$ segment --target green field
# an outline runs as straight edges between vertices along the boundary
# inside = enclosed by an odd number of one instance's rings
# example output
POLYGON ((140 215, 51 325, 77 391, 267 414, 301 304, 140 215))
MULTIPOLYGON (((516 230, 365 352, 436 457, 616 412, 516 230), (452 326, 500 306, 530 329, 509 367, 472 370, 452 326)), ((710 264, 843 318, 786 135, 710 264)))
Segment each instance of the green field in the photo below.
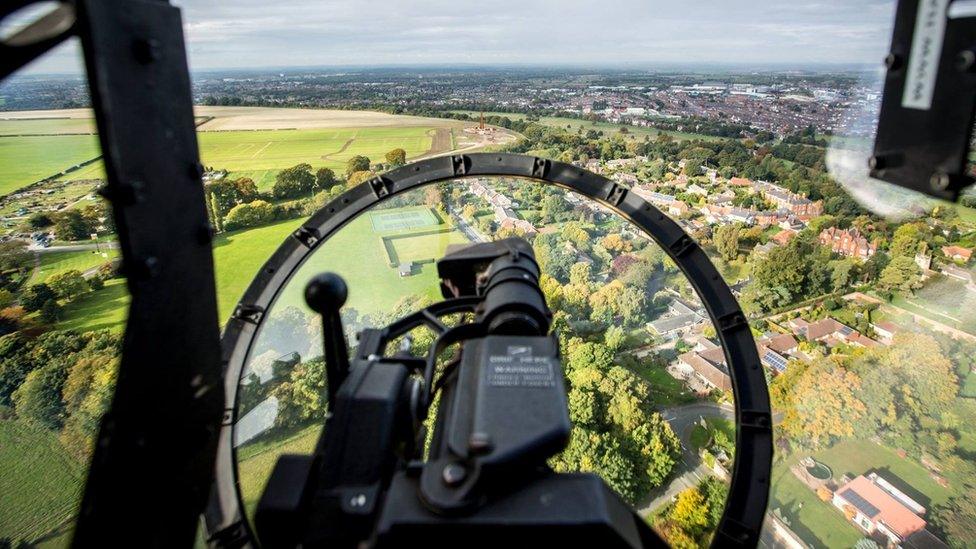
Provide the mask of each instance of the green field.
MULTIPOLYGON (((589 130, 603 131, 607 135, 612 135, 620 132, 622 125, 605 122, 593 122, 575 118, 546 116, 539 118, 538 123, 547 126, 560 128, 573 132, 582 129, 584 133, 589 130)), ((721 140, 725 138, 685 132, 668 131, 647 127, 624 125, 628 131, 626 135, 631 138, 643 140, 644 137, 655 138, 662 133, 666 133, 676 139, 683 140, 701 139, 706 140, 721 140)), ((494 115, 506 117, 512 120, 524 120, 528 115, 517 113, 491 112, 484 112, 486 116, 494 115)), ((481 113, 474 111, 469 111, 460 110, 451 112, 468 114, 476 120, 481 113)))
POLYGON ((312 452, 321 430, 320 426, 313 425, 296 432, 284 434, 272 438, 262 439, 242 446, 237 449, 239 483, 241 494, 246 512, 249 517, 253 516, 254 509, 275 464, 279 456, 286 453, 297 454, 308 454, 312 452))
MULTIPOLYGON (((390 311, 404 296, 437 296, 439 291, 435 265, 427 264, 417 267, 412 276, 400 277, 396 269, 390 267, 382 237, 430 231, 432 227, 421 227, 412 231, 374 233, 368 214, 354 220, 331 239, 322 244, 285 289, 277 307, 297 306, 305 310, 302 293, 308 280, 317 273, 328 270, 338 272, 350 282, 350 298, 346 305, 364 314, 390 311)), ((258 270, 283 241, 301 224, 301 220, 288 220, 254 229, 218 235, 213 242, 219 317, 223 323, 228 317, 258 270)), ((81 330, 108 329, 121 330, 128 299, 123 279, 112 279, 99 291, 86 294, 65 306, 61 328, 81 330)), ((410 258, 430 259, 442 256, 448 244, 466 242, 462 234, 446 224, 436 226, 448 230, 441 234, 395 239, 398 252, 402 248, 410 258)))
POLYGON ((415 262, 440 259, 449 244, 463 244, 469 242, 460 231, 449 231, 430 234, 423 234, 393 239, 392 244, 396 252, 399 262, 415 262))
POLYGON ((87 270, 101 266, 119 255, 117 249, 106 249, 104 253, 109 257, 104 257, 93 250, 89 251, 67 252, 56 252, 39 254, 39 266, 34 271, 27 284, 34 284, 46 281, 50 277, 59 273, 71 270, 77 270, 83 273, 87 270))
POLYGON ((55 433, 14 420, 0 420, 0 472, 0 538, 25 539, 34 540, 72 516, 77 505, 84 473, 83 466, 63 451, 55 433))
MULTIPOLYGON (((202 162, 208 167, 230 170, 232 178, 251 177, 262 190, 270 190, 277 170, 308 162, 314 169, 328 167, 340 172, 345 169, 346 162, 355 155, 365 155, 375 162, 382 162, 386 153, 395 148, 404 148, 408 158, 427 153, 431 147, 433 129, 422 127, 371 127, 357 128, 199 132, 198 140, 202 162)), ((86 179, 98 176, 102 167, 98 163, 67 175, 67 179, 86 179)))
MULTIPOLYGON (((0 195, 5 195, 38 181, 58 174, 72 166, 100 155, 100 150, 97 137, 93 135, 64 135, 53 136, 0 137, 0 195)), ((84 169, 70 174, 71 179, 82 179, 76 174, 88 171, 84 169)))
POLYGON ((0 119, 0 137, 7 136, 40 135, 67 134, 91 134, 96 133, 95 119, 91 118, 66 118, 0 119))

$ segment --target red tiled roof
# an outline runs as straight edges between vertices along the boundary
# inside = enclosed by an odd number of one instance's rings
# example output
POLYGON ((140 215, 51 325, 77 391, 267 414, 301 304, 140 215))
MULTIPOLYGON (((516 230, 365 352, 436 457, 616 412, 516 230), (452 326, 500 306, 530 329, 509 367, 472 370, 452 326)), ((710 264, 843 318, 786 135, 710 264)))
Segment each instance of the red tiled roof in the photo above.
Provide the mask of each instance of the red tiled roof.
MULTIPOLYGON (((850 503, 856 508, 858 507, 853 500, 858 496, 872 506, 875 512, 868 517, 875 523, 882 523, 889 529, 904 539, 914 532, 925 528, 927 522, 886 492, 870 480, 862 475, 857 477, 836 491, 839 497, 850 503), (857 496, 851 496, 851 491, 857 496)), ((861 510, 862 514, 869 515, 865 511, 861 510)))
POLYGON ((692 351, 678 356, 679 360, 687 364, 712 385, 722 390, 731 390, 731 382, 730 378, 726 373, 719 369, 711 362, 700 355, 714 355, 716 350, 721 354, 723 349, 719 347, 720 348, 707 350, 700 353, 692 351))
POLYGON ((758 342, 762 344, 774 351, 781 354, 786 353, 790 350, 797 347, 798 343, 792 334, 779 334, 768 338, 764 338, 758 342))
POLYGON ((944 246, 941 248, 944 254, 949 257, 953 257, 958 256, 962 258, 967 261, 971 258, 972 250, 959 246, 951 245, 953 246, 944 246))

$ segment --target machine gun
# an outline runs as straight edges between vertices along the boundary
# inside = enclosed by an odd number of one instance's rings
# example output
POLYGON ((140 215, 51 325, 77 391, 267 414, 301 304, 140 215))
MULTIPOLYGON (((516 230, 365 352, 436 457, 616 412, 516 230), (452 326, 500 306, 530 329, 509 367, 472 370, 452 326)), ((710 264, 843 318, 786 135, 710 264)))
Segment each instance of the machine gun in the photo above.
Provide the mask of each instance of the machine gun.
POLYGON ((313 278, 304 292, 308 304, 323 317, 330 412, 313 454, 281 456, 256 509, 256 530, 266 547, 323 546, 354 547, 365 541, 380 546, 449 545, 464 537, 466 545, 545 542, 629 547, 664 545, 648 526, 595 474, 555 474, 545 463, 569 443, 570 425, 557 337, 550 332, 551 315, 539 285, 540 270, 529 243, 513 238, 453 250, 437 263, 444 300, 382 328, 363 330, 354 356, 348 360, 339 310, 348 295, 344 280, 329 272, 313 278), (424 358, 412 357, 408 338, 391 357, 387 353, 394 342, 422 324, 438 335, 424 358), (424 420, 435 401, 438 405, 428 446, 424 420), (443 318, 461 313, 471 321, 449 325, 443 318), (439 366, 439 358, 453 345, 458 350, 439 366))

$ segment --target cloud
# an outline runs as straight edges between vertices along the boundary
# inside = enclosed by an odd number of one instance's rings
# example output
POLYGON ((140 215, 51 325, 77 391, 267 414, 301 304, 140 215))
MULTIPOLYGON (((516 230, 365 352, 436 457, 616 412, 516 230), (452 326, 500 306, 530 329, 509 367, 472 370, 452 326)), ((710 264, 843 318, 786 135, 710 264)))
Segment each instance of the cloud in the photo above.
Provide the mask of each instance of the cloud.
POLYGON ((498 64, 561 65, 756 64, 876 63, 887 49, 894 8, 893 0, 822 0, 807 3, 776 0, 599 0, 484 0, 477 2, 421 0, 173 0, 183 11, 191 67, 195 69, 239 67, 344 66, 474 63, 498 64))

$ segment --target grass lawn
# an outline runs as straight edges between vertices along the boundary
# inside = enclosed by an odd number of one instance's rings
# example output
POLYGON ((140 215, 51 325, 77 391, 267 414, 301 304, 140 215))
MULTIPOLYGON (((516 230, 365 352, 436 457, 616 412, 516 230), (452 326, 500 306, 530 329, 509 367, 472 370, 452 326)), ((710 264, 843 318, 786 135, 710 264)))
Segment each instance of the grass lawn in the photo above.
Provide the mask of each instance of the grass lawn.
POLYGON ((39 255, 40 261, 39 267, 33 273, 27 284, 34 284, 46 281, 50 277, 59 273, 71 270, 77 270, 83 273, 89 269, 98 267, 118 256, 118 249, 107 249, 105 253, 109 256, 104 257, 94 251, 62 252, 44 253, 39 255))
POLYGON ((650 397, 654 404, 660 406, 669 406, 691 402, 697 399, 688 391, 683 383, 670 375, 662 365, 657 364, 649 358, 638 359, 638 364, 633 370, 650 384, 650 397))
POLYGON ((963 331, 976 335, 976 295, 963 289, 962 282, 952 279, 940 279, 920 289, 916 295, 908 297, 896 294, 892 300, 891 305, 963 331))
POLYGON ((783 517, 790 521, 790 528, 806 542, 815 547, 851 547, 864 535, 845 519, 841 512, 829 504, 822 501, 790 472, 788 464, 780 464, 774 467, 772 490, 770 496, 769 511, 779 510, 783 517))
MULTIPOLYGON (((953 493, 952 488, 944 488, 931 479, 927 470, 910 458, 901 458, 894 450, 863 440, 845 440, 827 449, 811 454, 813 458, 831 467, 835 481, 846 474, 853 477, 875 471, 928 509, 946 501, 953 493)), ((791 522, 791 527, 806 541, 816 546, 837 547, 850 547, 862 536, 832 505, 823 502, 789 471, 789 467, 803 456, 797 454, 774 466, 770 511, 779 508, 791 522)), ((961 486, 961 481, 949 478, 951 486, 961 486)))
POLYGON ((321 431, 321 426, 314 425, 295 432, 290 432, 277 437, 264 438, 238 448, 238 472, 240 489, 247 516, 252 517, 257 502, 265 486, 273 468, 279 456, 286 453, 303 454, 310 454, 314 448, 316 442, 321 431))
POLYGON ((106 281, 104 288, 98 291, 87 293, 64 306, 62 319, 58 324, 58 329, 84 331, 107 329, 115 331, 123 331, 129 300, 125 280, 118 278, 106 281))
POLYGON ((694 427, 690 436, 690 440, 692 445, 696 450, 706 446, 711 440, 714 432, 718 430, 723 431, 730 441, 735 441, 736 428, 733 421, 722 418, 710 418, 705 418, 707 428, 703 428, 700 424, 694 427))
POLYGON ((400 238, 392 240, 393 245, 400 262, 411 262, 435 259, 442 257, 447 246, 451 244, 462 244, 468 242, 467 238, 458 230, 400 238))
POLYGON ((845 440, 826 450, 813 454, 814 458, 829 466, 833 471, 835 479, 846 473, 852 477, 870 472, 875 471, 927 508, 945 502, 952 493, 952 489, 942 487, 933 480, 926 469, 911 459, 899 457, 895 451, 868 441, 858 440, 845 440))
POLYGON ((48 430, 13 420, 0 420, 0 472, 0 538, 33 540, 46 533, 49 529, 70 517, 76 510, 84 476, 84 467, 63 451, 56 435, 48 430))
POLYGON ((62 136, 38 136, 0 137, 0 195, 4 195, 45 178, 56 175, 71 166, 98 156, 100 152, 97 135, 64 135, 62 136))
MULTIPOLYGON (((396 268, 389 266, 389 260, 381 237, 431 231, 435 228, 450 228, 446 222, 439 225, 400 231, 378 233, 373 230, 369 215, 364 215, 355 219, 333 237, 322 244, 303 266, 285 289, 275 307, 296 306, 307 312, 303 297, 304 287, 310 278, 323 271, 333 271, 344 277, 349 282, 349 295, 346 308, 356 310, 361 314, 385 313, 393 309, 402 298, 409 296, 439 297, 439 284, 435 265, 431 263, 415 266, 413 275, 400 277, 396 268)), ((452 232, 420 238, 394 239, 399 254, 401 242, 405 241, 405 252, 416 258, 440 258, 448 244, 466 241, 457 231, 452 232)))

